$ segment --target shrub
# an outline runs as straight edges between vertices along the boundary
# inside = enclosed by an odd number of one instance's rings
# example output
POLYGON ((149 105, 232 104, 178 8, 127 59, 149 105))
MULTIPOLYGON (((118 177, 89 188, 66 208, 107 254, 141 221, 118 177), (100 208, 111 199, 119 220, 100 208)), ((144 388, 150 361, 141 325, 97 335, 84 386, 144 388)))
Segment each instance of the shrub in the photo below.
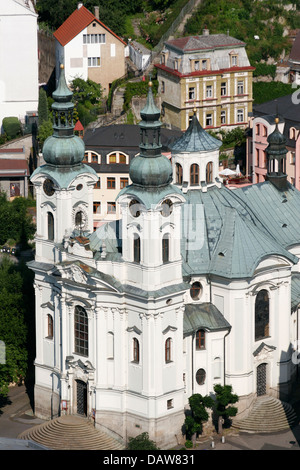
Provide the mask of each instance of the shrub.
POLYGON ((128 450, 159 450, 154 441, 150 440, 149 437, 148 433, 145 432, 141 434, 134 438, 129 438, 128 450))
POLYGON ((21 133, 21 126, 20 122, 17 117, 5 117, 3 120, 2 124, 4 132, 7 135, 8 139, 13 139, 20 135, 21 133))
POLYGON ((186 440, 185 445, 186 448, 192 448, 193 446, 193 442, 190 440, 186 440))

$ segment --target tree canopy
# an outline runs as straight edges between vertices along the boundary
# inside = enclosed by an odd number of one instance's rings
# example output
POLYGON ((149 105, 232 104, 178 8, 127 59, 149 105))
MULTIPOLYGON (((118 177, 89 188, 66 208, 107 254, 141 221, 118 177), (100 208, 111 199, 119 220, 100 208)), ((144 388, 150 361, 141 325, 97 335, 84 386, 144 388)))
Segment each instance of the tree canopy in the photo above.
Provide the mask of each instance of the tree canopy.
POLYGON ((5 244, 10 238, 22 247, 25 248, 29 240, 33 238, 35 231, 35 227, 32 221, 32 219, 27 210, 30 202, 25 198, 20 197, 15 199, 11 202, 7 200, 6 193, 0 191, 0 245, 5 244))

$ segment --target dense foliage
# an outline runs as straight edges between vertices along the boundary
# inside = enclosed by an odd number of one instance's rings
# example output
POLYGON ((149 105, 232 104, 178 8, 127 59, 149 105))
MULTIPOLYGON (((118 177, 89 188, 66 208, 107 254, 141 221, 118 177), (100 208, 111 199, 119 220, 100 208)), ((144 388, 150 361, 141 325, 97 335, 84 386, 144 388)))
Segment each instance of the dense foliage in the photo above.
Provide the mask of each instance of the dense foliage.
POLYGON ((231 0, 229 4, 226 0, 203 0, 197 11, 188 21, 185 28, 185 35, 201 34, 205 25, 209 29, 212 34, 219 33, 227 33, 236 38, 246 42, 247 46, 247 52, 251 63, 255 63, 261 60, 267 60, 271 57, 277 60, 283 51, 288 52, 291 46, 287 36, 284 33, 284 28, 296 29, 300 27, 300 17, 298 13, 300 4, 299 0, 293 2, 284 0, 231 0), (296 11, 283 8, 288 4, 293 4, 297 9, 296 11))
POLYGON ((218 416, 224 418, 225 426, 229 424, 229 420, 237 414, 238 409, 232 405, 238 402, 238 396, 232 393, 232 387, 229 385, 223 385, 218 384, 214 386, 215 398, 216 402, 215 403, 215 411, 218 416))
POLYGON ((185 434, 188 440, 195 434, 198 435, 202 433, 203 425, 204 422, 208 421, 209 415, 206 409, 210 409, 214 406, 214 401, 211 397, 207 396, 203 396, 200 394, 193 394, 189 399, 190 411, 186 413, 185 423, 184 421, 185 434))
POLYGON ((145 432, 141 434, 134 438, 129 438, 128 448, 126 449, 131 450, 158 450, 158 448, 155 443, 155 442, 149 439, 149 434, 145 432))
POLYGON ((4 117, 2 123, 4 133, 10 141, 11 138, 12 139, 19 137, 21 134, 21 124, 18 118, 13 116, 11 117, 4 117))
POLYGON ((28 209, 30 201, 22 197, 16 198, 11 202, 7 200, 6 194, 3 191, 0 195, 0 245, 4 244, 10 239, 23 248, 27 248, 28 240, 32 239, 35 232, 35 227, 32 221, 31 217, 28 213, 28 209))
POLYGON ((26 266, 14 264, 5 254, 0 263, 0 342, 1 350, 0 373, 0 396, 6 396, 8 391, 8 386, 12 383, 18 383, 26 377, 28 370, 28 359, 31 358, 31 363, 33 358, 32 346, 34 343, 32 336, 34 329, 32 325, 33 300, 33 285, 31 277, 26 266))

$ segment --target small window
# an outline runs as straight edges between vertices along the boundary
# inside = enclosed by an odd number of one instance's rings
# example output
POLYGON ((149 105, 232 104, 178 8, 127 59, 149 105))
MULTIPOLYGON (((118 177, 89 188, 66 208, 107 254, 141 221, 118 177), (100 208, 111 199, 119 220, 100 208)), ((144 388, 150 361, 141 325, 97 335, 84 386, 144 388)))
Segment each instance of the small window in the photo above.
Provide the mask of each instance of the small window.
POLYGON ((99 201, 94 201, 93 206, 93 213, 96 214, 100 214, 101 212, 101 202, 99 201))
POLYGON ((231 65, 232 67, 236 67, 238 64, 238 56, 236 55, 231 55, 231 65))
POLYGON ((191 165, 190 174, 190 184, 193 185, 198 185, 199 183, 199 166, 197 164, 193 164, 191 165))
POLYGON ((212 114, 207 114, 206 117, 206 126, 209 127, 213 125, 213 119, 212 114))
POLYGON ((205 349, 205 330, 201 329, 196 332, 196 350, 200 350, 205 349))
POLYGON ((114 202, 107 202, 107 213, 110 214, 115 214, 116 212, 116 203, 114 202))
POLYGON ((99 67, 101 62, 101 61, 100 57, 89 57, 88 60, 88 67, 99 67))
POLYGON ((133 247, 133 261, 136 263, 140 263, 141 259, 141 250, 140 237, 136 234, 134 234, 133 247))
POLYGON ((48 240, 53 241, 54 239, 54 217, 52 213, 50 212, 47 213, 48 223, 48 240))
POLYGON ((171 362, 171 350, 172 340, 173 339, 169 338, 165 341, 165 361, 166 363, 171 362))
POLYGON ((244 94, 244 82, 242 81, 238 81, 237 86, 237 93, 238 95, 243 94, 244 94))
POLYGON ((125 188, 128 184, 129 181, 128 178, 120 178, 120 189, 121 189, 125 188))
POLYGON ((224 124, 222 125, 226 124, 226 112, 227 111, 223 110, 221 112, 221 124, 224 124))
POLYGON ((165 263, 169 262, 169 255, 170 243, 169 234, 165 234, 163 237, 162 242, 162 259, 163 263, 165 263))
POLYGON ((117 161, 117 156, 114 152, 114 154, 109 155, 109 161, 110 165, 112 163, 116 163, 117 161))
POLYGON ((213 94, 213 90, 212 85, 208 85, 206 88, 206 98, 212 98, 213 94))
POLYGON ((119 154, 119 163, 124 164, 126 164, 126 155, 122 154, 119 154))
POLYGON ((201 296, 202 290, 202 286, 200 282, 196 281, 197 282, 193 282, 193 283, 190 290, 190 294, 192 299, 195 300, 199 300, 201 296))
POLYGON ((48 324, 47 327, 47 334, 48 332, 47 337, 50 339, 54 338, 53 337, 53 319, 52 315, 48 314, 47 317, 48 324))
POLYGON ((168 401, 167 399, 167 409, 172 409, 174 407, 173 403, 173 399, 169 399, 168 401))
POLYGON ((205 382, 206 377, 206 373, 204 369, 198 369, 197 373, 196 374, 196 380, 198 384, 199 385, 203 385, 205 382))
POLYGON ((182 184, 183 178, 183 171, 182 166, 178 163, 176 163, 176 183, 181 184, 182 184))
POLYGON ((107 180, 107 189, 115 189, 116 185, 115 182, 115 178, 111 177, 108 177, 107 180))
POLYGON ((238 109, 237 112, 237 122, 242 123, 240 122, 244 122, 244 110, 242 109, 238 109))
POLYGON ((222 82, 221 85, 221 96, 226 96, 227 92, 227 86, 226 82, 222 82))
POLYGON ((139 341, 135 338, 133 338, 133 362, 138 363, 139 363, 140 359, 140 354, 139 341))
POLYGON ((207 163, 206 170, 206 183, 212 183, 213 179, 213 164, 214 163, 211 162, 207 163))
POLYGON ((101 189, 101 179, 99 176, 98 180, 95 185, 95 189, 101 189))
POLYGON ((195 99, 195 87, 190 87, 189 90, 188 94, 189 98, 189 100, 195 99))

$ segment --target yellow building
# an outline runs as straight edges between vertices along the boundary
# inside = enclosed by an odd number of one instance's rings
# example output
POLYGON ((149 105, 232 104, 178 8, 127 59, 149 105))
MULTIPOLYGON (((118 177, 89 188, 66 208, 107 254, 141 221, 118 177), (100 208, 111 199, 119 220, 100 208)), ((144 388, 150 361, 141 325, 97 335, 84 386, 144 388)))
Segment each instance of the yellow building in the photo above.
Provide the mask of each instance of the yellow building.
POLYGON ((208 30, 203 30, 203 36, 185 37, 167 41, 161 55, 161 63, 156 65, 159 84, 159 90, 162 100, 162 121, 168 125, 186 131, 195 107, 198 120, 205 129, 217 130, 221 128, 229 129, 239 126, 246 126, 248 115, 252 110, 252 78, 254 67, 250 66, 245 47, 245 43, 241 41, 224 34, 218 34, 210 35, 208 30))

